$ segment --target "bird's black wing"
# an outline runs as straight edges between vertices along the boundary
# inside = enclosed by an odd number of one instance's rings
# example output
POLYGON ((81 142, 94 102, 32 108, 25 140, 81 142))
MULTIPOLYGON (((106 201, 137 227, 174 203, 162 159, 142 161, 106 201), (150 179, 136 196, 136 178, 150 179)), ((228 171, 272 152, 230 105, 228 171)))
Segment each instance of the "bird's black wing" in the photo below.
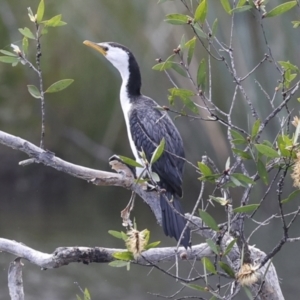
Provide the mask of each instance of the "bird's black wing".
POLYGON ((170 118, 166 112, 157 109, 158 105, 151 99, 143 96, 143 99, 139 99, 139 103, 135 103, 131 111, 129 120, 132 138, 138 151, 144 151, 149 162, 153 153, 163 138, 165 139, 165 150, 161 157, 152 165, 152 170, 158 174, 160 178, 160 185, 172 194, 177 194, 180 198, 182 195, 182 191, 181 187, 182 183, 182 176, 184 161, 184 151, 181 136, 170 118))
POLYGON ((166 112, 157 109, 158 105, 151 99, 143 96, 133 107, 130 112, 129 120, 132 139, 138 151, 144 151, 149 162, 153 153, 163 138, 165 139, 165 150, 160 158, 152 165, 152 170, 158 174, 160 179, 159 185, 167 191, 160 195, 160 202, 162 213, 162 226, 164 231, 167 236, 174 237, 178 241, 186 248, 190 246, 190 231, 187 227, 181 239, 180 238, 186 225, 186 220, 182 216, 184 213, 178 198, 182 196, 182 176, 184 161, 184 152, 182 140, 180 135, 172 121, 169 117, 166 112))

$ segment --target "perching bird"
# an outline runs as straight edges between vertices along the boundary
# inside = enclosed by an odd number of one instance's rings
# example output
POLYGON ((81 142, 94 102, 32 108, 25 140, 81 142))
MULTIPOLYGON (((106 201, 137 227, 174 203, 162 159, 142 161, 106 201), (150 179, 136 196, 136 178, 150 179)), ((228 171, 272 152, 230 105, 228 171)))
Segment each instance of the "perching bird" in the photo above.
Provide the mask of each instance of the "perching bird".
MULTIPOLYGON (((128 48, 114 42, 96 43, 89 41, 84 41, 84 44, 98 51, 105 56, 120 73, 122 78, 122 83, 120 93, 120 100, 127 128, 128 139, 133 153, 137 162, 142 163, 140 152, 144 152, 149 163, 153 153, 163 138, 165 139, 165 147, 162 156, 152 165, 152 171, 158 174, 159 178, 158 186, 165 191, 160 194, 160 202, 162 213, 162 224, 164 232, 168 237, 173 237, 178 241, 186 225, 184 214, 179 198, 182 197, 182 177, 184 162, 184 151, 182 139, 178 131, 167 113, 158 109, 159 105, 154 100, 141 94, 141 80, 140 69, 134 56, 128 48)), ((186 249, 190 244, 190 231, 187 227, 180 242, 186 249)), ((142 170, 141 168, 136 168, 136 175, 139 176, 142 170)))

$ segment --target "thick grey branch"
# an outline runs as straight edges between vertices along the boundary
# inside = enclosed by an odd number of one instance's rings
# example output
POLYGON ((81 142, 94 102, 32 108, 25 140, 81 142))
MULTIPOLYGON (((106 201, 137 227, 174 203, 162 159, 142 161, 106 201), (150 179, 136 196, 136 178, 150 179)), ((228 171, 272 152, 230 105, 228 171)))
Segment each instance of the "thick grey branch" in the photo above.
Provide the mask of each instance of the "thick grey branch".
MULTIPOLYGON (((124 164, 120 163, 116 160, 110 162, 111 166, 119 173, 114 173, 96 170, 87 168, 70 163, 58 158, 52 152, 44 150, 21 138, 0 131, 0 143, 10 147, 24 152, 37 163, 41 163, 74 176, 88 181, 98 185, 103 185, 120 186, 136 192, 150 207, 154 213, 159 223, 161 223, 161 213, 159 201, 157 201, 157 192, 147 192, 142 185, 135 183, 132 173, 124 164)), ((0 250, 8 252, 18 256, 23 257, 32 263, 44 268, 56 268, 74 262, 92 263, 90 262, 106 263, 114 260, 112 253, 125 251, 121 249, 110 249, 98 247, 93 248, 79 247, 58 248, 53 254, 42 253, 19 243, 0 238, 0 250)), ((265 274, 267 265, 257 271, 260 279, 257 283, 250 287, 254 295, 258 295, 257 299, 266 300, 284 300, 280 287, 275 268, 271 262, 267 274, 265 274)), ((174 261, 175 258, 176 248, 155 248, 147 251, 143 253, 145 259, 154 263, 162 261, 174 261)), ((196 233, 216 241, 220 233, 218 233, 210 229, 200 229, 205 225, 200 218, 186 214, 187 218, 191 218, 190 227, 194 227, 196 233)), ((204 256, 208 256, 212 254, 206 244, 192 246, 192 250, 186 250, 180 247, 177 254, 179 258, 183 251, 187 253, 187 259, 199 259, 204 256)), ((236 244, 226 258, 229 264, 235 272, 239 271, 241 254, 236 244)), ((258 264, 267 255, 255 247, 251 247, 251 258, 253 262, 258 264)), ((221 240, 220 246, 223 253, 232 240, 232 237, 226 232, 221 240)), ((139 259, 136 263, 148 265, 143 259, 139 259)))
POLYGON ((8 272, 8 282, 9 292, 11 299, 12 300, 24 300, 23 280, 22 277, 22 269, 23 265, 20 257, 18 257, 12 262, 10 264, 8 272))
MULTIPOLYGON (((25 245, 17 242, 2 238, 0 238, 0 250, 4 251, 23 258, 40 267, 46 269, 58 268, 75 262, 81 262, 85 264, 93 263, 108 263, 116 260, 113 256, 114 253, 128 251, 123 249, 96 247, 91 248, 87 247, 62 247, 58 248, 51 254, 40 252, 25 245)), ((160 262, 175 262, 175 254, 177 255, 179 260, 184 253, 184 260, 199 260, 203 257, 208 256, 212 256, 213 254, 211 250, 206 243, 202 243, 193 247, 194 249, 186 250, 181 246, 176 253, 176 247, 154 248, 143 252, 143 255, 147 261, 151 261, 154 265, 160 262)), ((139 258, 135 263, 145 265, 149 265, 143 258, 139 258)))
POLYGON ((19 137, 0 131, 0 143, 7 146, 21 151, 25 153, 30 157, 34 159, 34 162, 43 164, 56 169, 56 170, 61 171, 73 176, 87 181, 97 185, 106 186, 118 186, 130 189, 135 192, 149 205, 155 216, 159 224, 161 224, 161 214, 160 203, 157 199, 157 192, 149 192, 140 184, 135 184, 134 178, 130 170, 124 165, 114 161, 111 162, 112 168, 116 170, 119 173, 115 173, 92 169, 73 164, 56 157, 54 153, 44 150, 29 142, 19 137))
MULTIPOLYGON (((258 281, 250 287, 254 295, 259 295, 256 299, 267 300, 284 300, 275 268, 272 262, 269 266, 265 265, 261 268, 257 270, 258 277, 258 281)), ((235 244, 231 250, 226 257, 228 263, 235 273, 239 271, 241 264, 241 256, 237 245, 235 244)), ((252 261, 254 265, 258 265, 266 257, 266 253, 252 246, 249 246, 252 261)), ((197 230, 196 232, 200 234, 206 238, 212 239, 216 241, 217 236, 216 232, 210 229, 203 230, 197 230)), ((225 233, 221 240, 220 248, 223 253, 233 238, 227 233, 225 233)), ((192 217, 191 219, 193 223, 192 227, 196 225, 199 227, 203 227, 203 223, 201 219, 197 217, 192 217)), ((189 218, 190 216, 187 214, 189 218)))

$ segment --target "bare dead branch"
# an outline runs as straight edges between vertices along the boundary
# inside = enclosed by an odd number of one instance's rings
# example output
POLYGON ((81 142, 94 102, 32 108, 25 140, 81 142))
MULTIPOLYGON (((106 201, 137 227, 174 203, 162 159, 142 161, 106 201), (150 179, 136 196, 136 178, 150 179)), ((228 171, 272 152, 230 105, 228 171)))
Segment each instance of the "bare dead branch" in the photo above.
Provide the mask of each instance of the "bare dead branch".
MULTIPOLYGON (((100 247, 62 247, 58 248, 51 254, 38 251, 23 244, 3 238, 0 238, 0 250, 4 251, 23 258, 36 265, 44 269, 49 269, 58 268, 72 263, 81 262, 85 264, 94 263, 108 263, 116 260, 113 256, 114 253, 127 251, 127 249, 106 248, 100 247)), ((203 257, 212 256, 213 253, 206 243, 202 243, 193 247, 193 249, 186 250, 185 248, 181 247, 170 247, 154 248, 143 252, 144 259, 141 257, 132 263, 143 265, 150 265, 147 261, 151 261, 152 263, 167 262, 175 262, 175 255, 177 259, 182 260, 181 257, 185 260, 199 260, 203 257)))
POLYGON ((8 272, 8 282, 9 292, 11 299, 12 300, 24 300, 23 280, 22 277, 22 269, 23 265, 20 257, 18 257, 12 262, 10 264, 8 272))
MULTIPOLYGON (((284 300, 277 275, 276 270, 273 264, 271 262, 270 266, 263 266, 257 270, 259 280, 254 284, 250 288, 254 295, 258 294, 260 292, 260 300, 284 300), (262 281, 265 283, 262 286, 262 281)), ((241 263, 241 256, 237 245, 234 245, 232 249, 226 257, 228 263, 232 269, 236 272, 240 269, 241 263)), ((258 264, 264 261, 266 257, 266 253, 253 246, 249 246, 250 253, 252 262, 258 264)), ((198 233, 207 238, 215 240, 217 236, 217 233, 210 229, 209 229, 195 231, 198 233)), ((225 250, 233 238, 226 232, 221 240, 220 246, 222 251, 226 251, 225 250)), ((202 221, 200 218, 192 217, 191 220, 200 227, 202 225, 202 221)))
POLYGON ((70 175, 87 181, 97 185, 106 186, 119 186, 128 189, 130 189, 138 194, 150 207, 156 218, 158 223, 161 224, 161 214, 160 203, 157 199, 157 194, 154 190, 153 192, 146 191, 142 184, 135 184, 133 175, 128 167, 115 161, 111 161, 112 168, 116 170, 119 173, 115 173, 92 169, 73 164, 56 157, 54 153, 42 149, 23 139, 4 132, 0 130, 0 143, 7 146, 25 153, 30 157, 33 158, 35 163, 40 163, 70 175))
MULTIPOLYGON (((141 196, 154 212, 159 223, 161 220, 161 213, 159 203, 156 192, 148 192, 139 184, 135 184, 133 176, 130 170, 123 164, 115 160, 111 161, 112 168, 120 173, 114 173, 96 170, 87 168, 70 163, 58 158, 51 151, 44 150, 21 138, 0 131, 0 143, 12 148, 22 151, 37 162, 69 174, 78 178, 83 179, 98 185, 105 185, 120 186, 134 191, 141 196)), ((23 257, 32 263, 44 268, 56 268, 74 262, 78 262, 89 263, 93 262, 106 263, 114 260, 112 253, 126 251, 122 249, 111 249, 99 247, 92 248, 82 247, 57 248, 52 254, 43 253, 16 242, 0 238, 0 250, 11 253, 19 257, 23 257)), ((206 244, 194 245, 191 249, 179 248, 176 253, 176 247, 172 248, 156 248, 143 252, 143 256, 150 262, 173 261, 180 259, 182 252, 187 253, 183 257, 189 260, 199 259, 202 257, 212 255, 211 249, 206 244)), ((271 264, 265 278, 265 283, 262 285, 258 283, 250 287, 255 295, 260 287, 260 293, 261 299, 276 300, 283 299, 276 272, 274 266, 271 264), (274 291, 273 295, 270 291, 274 291)), ((191 219, 190 225, 198 234, 216 241, 218 237, 219 233, 204 227, 203 221, 200 218, 186 214, 186 217, 191 219)), ((235 272, 239 270, 240 266, 240 253, 238 247, 235 245, 226 257, 229 264, 235 272)), ((256 248, 250 247, 252 261, 259 262, 266 257, 265 253, 256 248)), ((223 252, 233 239, 228 233, 224 233, 220 242, 220 246, 223 252)), ((260 274, 260 278, 263 278, 266 266, 259 269, 260 274)), ((139 264, 147 265, 146 261, 141 258, 135 262, 139 264)))

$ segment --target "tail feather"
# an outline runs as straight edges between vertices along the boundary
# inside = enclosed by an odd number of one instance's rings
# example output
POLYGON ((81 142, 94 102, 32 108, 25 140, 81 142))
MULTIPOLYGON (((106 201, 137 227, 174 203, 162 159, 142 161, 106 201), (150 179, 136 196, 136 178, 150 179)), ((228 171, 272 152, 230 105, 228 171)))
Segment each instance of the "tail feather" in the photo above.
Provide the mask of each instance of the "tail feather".
MULTIPOLYGON (((180 214, 184 215, 184 213, 180 203, 180 200, 169 193, 165 193, 160 195, 160 202, 162 213, 162 225, 165 235, 170 237, 174 237, 178 241, 184 228, 186 224, 186 220, 184 218, 174 211, 174 209, 180 213, 180 214), (172 200, 168 201, 167 199, 172 200), (173 196, 173 201, 172 199, 173 196)), ((179 243, 186 248, 190 246, 190 229, 188 228, 184 231, 184 235, 179 243)))

